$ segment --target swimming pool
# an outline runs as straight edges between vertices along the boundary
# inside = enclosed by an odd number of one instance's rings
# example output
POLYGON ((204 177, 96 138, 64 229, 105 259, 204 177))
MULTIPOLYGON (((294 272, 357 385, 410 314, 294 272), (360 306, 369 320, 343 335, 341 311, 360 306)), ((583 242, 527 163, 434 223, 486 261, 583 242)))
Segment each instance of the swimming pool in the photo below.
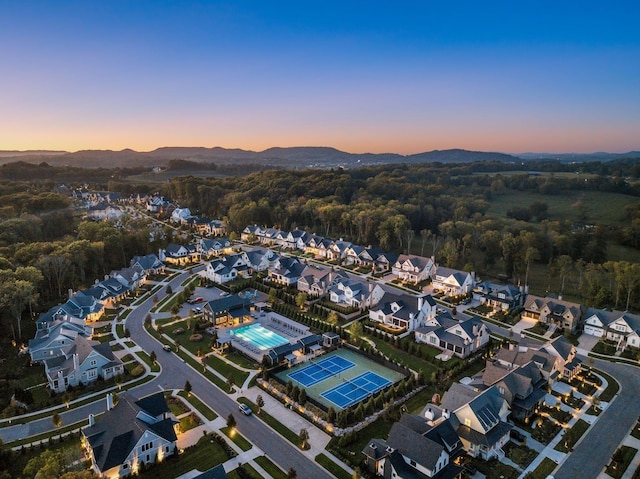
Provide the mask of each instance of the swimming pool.
POLYGON ((268 350, 272 348, 290 342, 287 339, 272 331, 265 328, 259 324, 251 324, 229 331, 229 334, 245 341, 264 351, 268 350))

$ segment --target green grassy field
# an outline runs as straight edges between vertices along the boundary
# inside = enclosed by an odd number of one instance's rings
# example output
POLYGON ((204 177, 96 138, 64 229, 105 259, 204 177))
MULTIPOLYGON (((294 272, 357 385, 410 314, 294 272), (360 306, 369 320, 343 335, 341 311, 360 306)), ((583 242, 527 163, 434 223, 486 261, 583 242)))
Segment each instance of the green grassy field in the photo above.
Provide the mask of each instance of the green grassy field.
POLYGON ((553 195, 546 195, 532 192, 508 190, 503 194, 494 196, 490 203, 488 215, 502 218, 506 217, 507 211, 514 207, 521 207, 528 208, 534 201, 542 201, 548 204, 549 220, 566 220, 577 221, 579 214, 578 204, 581 200, 586 207, 586 216, 588 224, 597 222, 609 225, 619 225, 624 224, 625 217, 624 212, 625 207, 639 202, 637 197, 622 194, 607 192, 581 191, 570 191, 553 195))

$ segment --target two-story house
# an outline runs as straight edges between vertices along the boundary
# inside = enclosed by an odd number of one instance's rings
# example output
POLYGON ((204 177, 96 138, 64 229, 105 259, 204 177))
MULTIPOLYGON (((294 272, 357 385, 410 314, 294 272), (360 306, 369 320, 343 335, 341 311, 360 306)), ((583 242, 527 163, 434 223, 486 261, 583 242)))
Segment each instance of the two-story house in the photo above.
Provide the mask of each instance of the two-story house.
POLYGON ((359 282, 349 279, 338 282, 329 289, 329 297, 331 302, 342 305, 356 307, 362 309, 376 305, 385 293, 379 284, 359 282))
POLYGON ((207 263, 206 265, 205 274, 208 279, 216 283, 223 284, 233 280, 237 277, 242 275, 248 268, 243 254, 233 254, 207 263))
POLYGON ((472 273, 438 266, 435 271, 432 277, 432 283, 434 290, 443 291, 446 295, 453 296, 459 296, 471 293, 475 281, 472 273))
POLYGON ((584 315, 584 334, 602 337, 617 343, 618 350, 623 350, 627 346, 638 348, 640 347, 640 316, 626 312, 613 310, 589 308, 584 315))
POLYGON ((81 384, 87 385, 100 379, 107 380, 124 373, 124 367, 122 361, 115 357, 108 343, 100 343, 96 341, 90 341, 79 335, 74 338, 70 346, 64 348, 61 355, 53 358, 44 360, 45 372, 50 390, 57 393, 62 393, 69 387, 75 387, 81 384))
POLYGON ((347 273, 340 271, 334 271, 313 266, 309 266, 302 274, 302 275, 297 282, 297 289, 312 296, 320 297, 328 293, 330 288, 339 282, 348 279, 347 273))
POLYGON ((429 320, 428 320, 424 326, 418 327, 415 331, 415 339, 417 343, 424 343, 433 346, 447 353, 461 358, 465 358, 484 347, 489 341, 490 332, 486 325, 477 317, 473 317, 460 321, 454 320, 449 313, 443 313, 429 320))
POLYGON ((481 303, 489 306, 498 311, 503 310, 508 311, 516 308, 522 306, 524 297, 523 292, 518 288, 512 285, 506 285, 493 283, 489 281, 484 281, 473 286, 473 297, 481 303))
POLYGON ((536 320, 545 324, 552 325, 572 332, 575 332, 583 317, 584 309, 580 304, 567 301, 552 296, 540 297, 533 295, 528 295, 524 304, 524 310, 521 317, 536 320))
POLYGON ((160 462, 175 453, 177 439, 175 426, 178 422, 172 415, 162 392, 138 399, 125 392, 120 394, 119 401, 114 406, 112 395, 107 395, 107 410, 97 422, 91 414, 88 425, 82 429, 82 444, 96 474, 109 479, 116 479, 137 474, 144 465, 160 462))
POLYGON ((385 292, 378 302, 369 310, 369 319, 382 324, 388 327, 404 329, 411 331, 415 330, 436 316, 436 304, 433 298, 429 295, 425 295, 415 296, 403 293, 399 295, 385 292))
POLYGON ((435 273, 435 265, 432 258, 427 258, 419 256, 401 254, 393 265, 391 270, 392 274, 396 275, 405 282, 419 283, 428 279, 435 273))

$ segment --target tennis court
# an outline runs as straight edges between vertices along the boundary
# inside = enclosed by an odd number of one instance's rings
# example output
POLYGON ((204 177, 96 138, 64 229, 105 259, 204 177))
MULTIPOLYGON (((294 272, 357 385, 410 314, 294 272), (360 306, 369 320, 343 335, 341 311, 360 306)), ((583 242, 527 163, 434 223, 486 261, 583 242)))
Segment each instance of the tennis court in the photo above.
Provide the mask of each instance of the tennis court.
POLYGON ((362 400, 368 396, 391 384, 389 380, 372 372, 366 372, 350 380, 343 380, 343 383, 338 385, 320 395, 343 409, 362 400))
POLYGON ((339 356, 331 356, 319 361, 311 362, 311 364, 288 375, 291 379, 300 383, 306 388, 318 383, 330 377, 334 376, 355 366, 356 364, 339 356))
POLYGON ((405 375, 369 358, 365 355, 356 353, 345 348, 340 348, 315 359, 311 362, 304 363, 275 373, 283 385, 290 381, 301 389, 305 388, 307 396, 327 408, 332 407, 337 410, 342 410, 355 404, 369 397, 402 380, 405 375))

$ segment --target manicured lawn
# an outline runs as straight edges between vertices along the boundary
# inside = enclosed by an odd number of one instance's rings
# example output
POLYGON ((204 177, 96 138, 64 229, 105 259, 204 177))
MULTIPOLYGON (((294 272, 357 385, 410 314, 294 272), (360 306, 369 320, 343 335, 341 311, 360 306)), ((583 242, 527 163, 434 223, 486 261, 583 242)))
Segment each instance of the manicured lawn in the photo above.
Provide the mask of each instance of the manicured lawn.
MULTIPOLYGON (((262 409, 260 415, 255 415, 258 417, 273 429, 293 444, 299 447, 300 440, 297 434, 262 409)), ((243 403, 249 406, 255 414, 258 409, 256 404, 244 397, 240 397, 237 402, 243 403)))
POLYGON ((244 356, 236 352, 229 353, 225 353, 224 357, 229 360, 241 367, 249 369, 258 369, 258 365, 244 356))
POLYGON ((160 367, 158 363, 156 362, 152 362, 150 357, 146 352, 142 351, 139 351, 135 353, 150 367, 152 372, 156 372, 160 371, 160 367))
POLYGON ((201 425, 202 423, 199 417, 196 414, 192 413, 191 414, 180 419, 180 431, 185 432, 196 427, 201 425))
POLYGON ((255 459, 256 463, 263 469, 274 479, 287 479, 287 474, 284 472, 276 465, 266 456, 260 456, 255 459))
POLYGON ((575 445, 588 429, 591 426, 585 420, 579 419, 572 427, 564 432, 564 436, 556 446, 555 449, 559 451, 567 453, 572 451, 575 445))
POLYGON ((540 464, 532 471, 531 471, 527 477, 527 479, 545 479, 554 471, 557 466, 555 462, 548 458, 544 458, 540 464))
POLYGON ((212 367, 225 378, 231 377, 233 381, 236 386, 242 386, 244 382, 250 374, 244 371, 239 370, 232 365, 226 362, 219 358, 215 355, 207 356, 207 364, 212 367))
MULTIPOLYGON (((368 336, 368 338, 374 341, 376 345, 376 348, 388 357, 397 359, 403 366, 416 370, 423 371, 425 379, 429 379, 438 368, 433 364, 426 361, 396 347, 382 340, 368 336)), ((430 348, 429 354, 435 351, 435 348, 430 348)), ((432 355, 438 355, 439 351, 432 355)))
POLYGON ((156 479, 160 477, 165 477, 170 478, 179 476, 194 469, 201 471, 206 471, 226 461, 228 457, 222 447, 208 436, 203 436, 194 447, 188 448, 179 456, 171 456, 161 463, 153 466, 140 473, 137 477, 141 479, 156 479))
POLYGON ((241 479, 241 477, 251 477, 249 478, 254 479, 264 479, 250 464, 243 464, 238 468, 234 469, 227 474, 228 479, 241 479), (238 469, 242 469, 245 475, 241 476, 238 472, 238 469))
POLYGON ((239 447, 244 451, 248 451, 253 447, 251 443, 240 434, 236 428, 223 427, 225 428, 221 428, 221 432, 222 432, 228 437, 239 447))
POLYGON ((177 394, 184 398, 204 416, 207 420, 212 421, 218 417, 218 415, 206 405, 194 394, 188 395, 185 391, 181 391, 177 394))
POLYGON ((598 374, 602 375, 606 380, 608 384, 606 389, 599 396, 601 401, 609 402, 617 394, 619 390, 619 386, 616 380, 607 374, 601 371, 598 371, 598 374))
POLYGON ((491 461, 477 460, 470 461, 475 465, 480 472, 485 475, 487 479, 517 479, 521 473, 515 469, 494 459, 490 460, 491 461))
POLYGON ((315 461, 328 471, 334 476, 339 479, 351 479, 352 475, 350 474, 324 454, 320 454, 315 457, 315 461))
POLYGON ((615 453, 605 471, 609 475, 615 479, 619 479, 623 476, 625 472, 638 450, 628 446, 621 446, 615 453))
POLYGON ((512 461, 517 464, 524 469, 538 456, 537 452, 523 445, 517 445, 510 442, 503 449, 507 457, 512 461))
POLYGON ((166 400, 171 411, 175 416, 179 416, 190 411, 190 409, 179 399, 170 397, 166 400))

